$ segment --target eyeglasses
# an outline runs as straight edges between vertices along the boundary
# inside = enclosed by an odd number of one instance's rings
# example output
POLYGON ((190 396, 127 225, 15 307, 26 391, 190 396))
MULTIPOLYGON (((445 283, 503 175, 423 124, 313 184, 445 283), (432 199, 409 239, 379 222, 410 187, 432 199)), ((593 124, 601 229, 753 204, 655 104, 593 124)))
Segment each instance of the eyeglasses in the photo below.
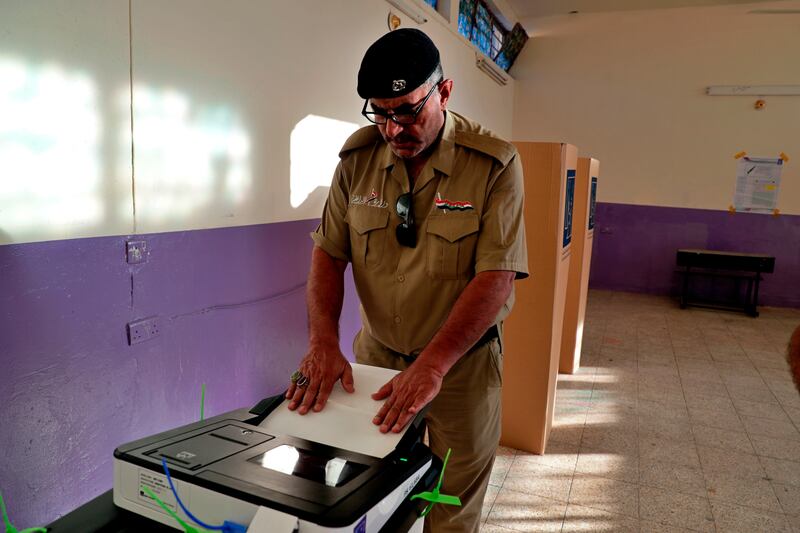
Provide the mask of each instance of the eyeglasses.
POLYGON ((415 123, 417 116, 425 105, 429 98, 444 80, 440 79, 430 90, 421 102, 414 105, 404 104, 389 114, 385 110, 375 111, 367 111, 368 99, 365 102, 361 114, 371 122, 380 125, 386 124, 389 119, 397 124, 404 125, 409 125, 415 123))
POLYGON ((396 211, 398 216, 404 220, 396 227, 396 237, 399 244, 406 247, 415 248, 416 244, 416 232, 413 213, 413 198, 410 191, 399 196, 396 203, 396 211))

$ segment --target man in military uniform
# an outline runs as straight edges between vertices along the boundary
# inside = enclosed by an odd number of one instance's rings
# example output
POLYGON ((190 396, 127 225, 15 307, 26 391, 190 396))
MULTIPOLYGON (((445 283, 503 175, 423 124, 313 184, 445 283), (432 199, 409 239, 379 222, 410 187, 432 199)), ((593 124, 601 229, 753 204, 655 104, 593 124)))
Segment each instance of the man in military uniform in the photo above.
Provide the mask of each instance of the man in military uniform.
POLYGON ((353 392, 352 372, 339 347, 338 322, 342 306, 344 271, 350 261, 360 302, 363 325, 353 344, 357 362, 403 370, 372 396, 384 402, 373 420, 381 432, 399 432, 427 403, 432 403, 427 418, 431 449, 440 457, 453 448, 442 491, 462 498, 462 508, 436 504, 425 522, 427 532, 476 531, 500 433, 500 407, 502 372, 501 328, 513 302, 513 280, 528 276, 522 211, 523 191, 521 166, 515 148, 475 123, 446 109, 454 82, 443 77, 438 49, 422 31, 402 28, 384 35, 366 51, 358 76, 358 93, 365 101, 362 114, 376 125, 361 128, 344 143, 319 228, 312 235, 315 244, 308 284, 309 348, 288 389, 289 408, 303 414, 322 409, 337 379, 347 391, 353 392))

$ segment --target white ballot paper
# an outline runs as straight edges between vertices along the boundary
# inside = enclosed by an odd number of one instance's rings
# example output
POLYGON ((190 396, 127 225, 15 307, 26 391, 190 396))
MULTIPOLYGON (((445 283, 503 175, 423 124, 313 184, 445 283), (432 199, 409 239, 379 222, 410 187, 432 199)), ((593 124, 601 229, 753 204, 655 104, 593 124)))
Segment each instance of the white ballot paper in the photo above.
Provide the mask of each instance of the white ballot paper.
POLYGON ((309 411, 305 416, 288 409, 288 401, 284 400, 259 426, 268 433, 275 435, 285 434, 365 454, 374 457, 383 458, 396 447, 404 432, 382 434, 372 420, 384 402, 372 400, 371 395, 399 372, 394 370, 352 363, 355 392, 351 394, 342 389, 341 383, 337 381, 324 409, 320 412, 309 411))
POLYGON ((736 211, 763 213, 772 213, 777 206, 783 160, 779 158, 766 158, 744 157, 738 161, 735 195, 733 204, 736 211))

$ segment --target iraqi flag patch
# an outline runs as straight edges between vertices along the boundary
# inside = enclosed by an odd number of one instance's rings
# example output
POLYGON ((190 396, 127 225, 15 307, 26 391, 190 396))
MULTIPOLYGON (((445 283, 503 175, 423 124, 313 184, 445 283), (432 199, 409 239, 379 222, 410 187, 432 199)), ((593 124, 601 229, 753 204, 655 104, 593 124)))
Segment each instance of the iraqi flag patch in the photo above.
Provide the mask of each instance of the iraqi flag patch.
POLYGON ((461 211, 470 210, 474 209, 473 204, 468 201, 454 201, 443 199, 438 192, 435 199, 435 204, 436 208, 446 211, 461 211))

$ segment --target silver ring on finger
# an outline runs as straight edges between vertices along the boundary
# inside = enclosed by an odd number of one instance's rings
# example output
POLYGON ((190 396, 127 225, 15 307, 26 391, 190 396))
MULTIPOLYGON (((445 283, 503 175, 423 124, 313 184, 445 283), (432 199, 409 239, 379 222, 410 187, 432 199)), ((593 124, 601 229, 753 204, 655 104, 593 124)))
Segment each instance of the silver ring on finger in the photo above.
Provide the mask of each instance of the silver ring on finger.
POLYGON ((297 380, 296 385, 301 388, 306 388, 310 381, 308 377, 304 375, 297 380))

